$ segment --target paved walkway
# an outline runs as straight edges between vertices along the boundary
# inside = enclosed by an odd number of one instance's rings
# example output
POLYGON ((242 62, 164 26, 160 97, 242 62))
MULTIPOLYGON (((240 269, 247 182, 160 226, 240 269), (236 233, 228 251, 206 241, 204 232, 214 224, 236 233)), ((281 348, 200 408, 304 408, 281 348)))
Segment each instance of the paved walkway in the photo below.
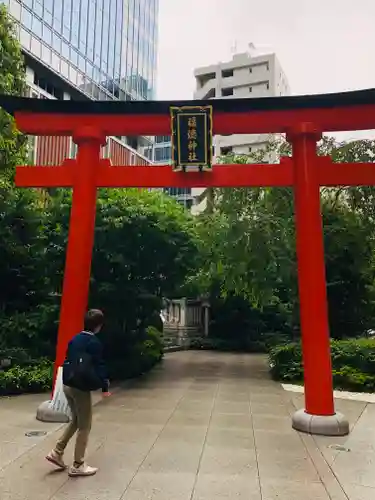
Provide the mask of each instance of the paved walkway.
POLYGON ((290 415, 301 402, 301 395, 285 392, 280 385, 269 380, 264 357, 200 352, 181 352, 167 355, 164 363, 150 375, 130 388, 120 391, 110 399, 96 406, 94 424, 88 452, 90 464, 100 466, 100 472, 93 478, 69 479, 65 472, 53 472, 43 458, 56 440, 58 426, 35 422, 35 406, 43 397, 24 397, 0 401, 0 500, 209 500, 226 499, 275 500, 374 500, 375 493, 375 406, 340 400, 341 407, 353 422, 353 432, 348 438, 332 439, 300 435, 291 429, 290 415), (47 429, 47 437, 25 437, 25 431, 47 429), (352 451, 340 451, 329 447, 337 444, 348 447, 352 451))

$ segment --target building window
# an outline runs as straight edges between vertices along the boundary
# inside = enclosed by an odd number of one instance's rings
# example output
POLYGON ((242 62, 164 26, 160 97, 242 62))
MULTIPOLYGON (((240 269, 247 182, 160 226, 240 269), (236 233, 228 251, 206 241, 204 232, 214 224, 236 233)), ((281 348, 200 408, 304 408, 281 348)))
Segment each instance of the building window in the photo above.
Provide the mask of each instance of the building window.
POLYGON ((24 8, 22 11, 22 23, 26 28, 31 29, 32 25, 32 16, 30 12, 26 9, 24 8))
POLYGON ((86 62, 85 58, 81 56, 79 56, 78 61, 79 69, 83 72, 85 72, 86 66, 85 64, 86 62))
POLYGON ((67 59, 68 61, 70 58, 70 48, 68 44, 63 41, 62 42, 62 50, 61 52, 63 57, 67 59))
POLYGON ((42 18, 43 16, 43 7, 42 2, 41 2, 38 0, 34 0, 33 10, 35 14, 42 18))
POLYGON ((250 93, 254 90, 253 89, 252 87, 249 87, 249 91, 250 93))
POLYGON ((53 40, 52 44, 54 49, 58 52, 62 51, 61 50, 61 39, 58 35, 54 34, 53 35, 53 40))
POLYGON ((53 14, 52 16, 53 8, 53 2, 50 0, 45 0, 44 3, 44 7, 43 18, 45 22, 51 26, 52 26, 53 14))
POLYGON ((253 73, 253 68, 250 67, 249 69, 249 73, 253 73))
POLYGON ((171 147, 169 146, 164 146, 166 147, 161 147, 155 148, 155 161, 159 162, 160 161, 166 161, 171 159, 171 147))
POLYGON ((59 89, 56 87, 45 78, 41 77, 35 72, 34 75, 34 84, 51 95, 57 98, 62 100, 63 98, 63 91, 59 89))
POLYGON ((226 69, 228 70, 223 70, 222 73, 222 77, 224 78, 233 77, 233 69, 226 69))
POLYGON ((33 32, 37 37, 42 38, 42 24, 40 20, 35 17, 33 17, 32 28, 33 32))
POLYGON ((221 154, 222 156, 226 156, 232 153, 233 151, 232 147, 230 146, 226 147, 222 147, 221 150, 221 154))
POLYGON ((43 39, 50 47, 52 44, 52 32, 50 28, 46 25, 43 25, 43 39))
POLYGON ((234 95, 234 89, 232 88, 225 88, 223 89, 222 90, 222 95, 223 97, 227 96, 231 96, 234 95))
POLYGON ((45 46, 47 45, 42 44, 42 57, 43 61, 47 63, 49 66, 51 63, 51 51, 50 46, 45 46))
POLYGON ((208 93, 206 94, 205 99, 211 99, 216 97, 216 92, 215 88, 211 88, 213 89, 210 89, 208 93))
MULTIPOLYGON (((78 64, 78 54, 76 50, 72 48, 71 47, 70 54, 70 60, 76 67, 78 64)), ((87 73, 90 78, 92 78, 92 74, 93 70, 92 65, 91 65, 86 68, 87 69, 87 73)))
POLYGON ((268 90, 270 89, 270 85, 268 81, 266 84, 267 91, 268 90))
POLYGON ((170 195, 171 196, 177 196, 181 197, 186 196, 191 196, 191 188, 164 188, 164 192, 170 195))
POLYGON ((162 143, 166 143, 170 142, 171 139, 170 136, 158 136, 155 138, 155 142, 159 144, 162 143))
POLYGON ((203 87, 208 81, 213 80, 216 78, 216 74, 214 73, 208 73, 210 74, 201 75, 197 77, 197 82, 198 82, 200 87, 203 87))
POLYGON ((144 152, 143 153, 145 157, 151 160, 152 160, 152 148, 145 148, 144 152))
POLYGON ((252 151, 252 147, 251 146, 248 148, 248 152, 251 153, 252 151))

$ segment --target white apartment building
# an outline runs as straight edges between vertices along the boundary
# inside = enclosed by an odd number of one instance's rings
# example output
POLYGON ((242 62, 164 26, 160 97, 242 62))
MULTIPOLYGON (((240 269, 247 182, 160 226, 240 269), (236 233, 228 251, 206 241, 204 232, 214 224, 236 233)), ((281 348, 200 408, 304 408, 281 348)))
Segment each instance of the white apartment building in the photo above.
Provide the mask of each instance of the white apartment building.
MULTIPOLYGON (((233 55, 232 61, 212 65, 195 69, 194 74, 196 81, 196 90, 194 94, 194 99, 228 98, 253 98, 283 96, 288 95, 290 91, 286 77, 275 54, 253 55, 248 52, 233 55)), ((220 156, 232 152, 238 154, 247 154, 261 147, 268 140, 268 136, 241 135, 235 134, 230 136, 216 136, 214 141, 215 149, 215 156, 220 156)))
MULTIPOLYGON (((254 51, 254 46, 250 43, 248 52, 234 54, 231 61, 218 63, 195 69, 194 74, 196 81, 196 90, 194 94, 194 99, 240 98, 254 98, 284 96, 290 94, 289 84, 275 53, 257 55, 254 51)), ((269 135, 234 134, 227 136, 214 136, 214 157, 230 154, 249 154, 264 147, 270 137, 269 135)), ((193 213, 199 213, 206 208, 206 200, 204 196, 204 189, 196 188, 191 191, 196 202, 193 206, 193 213)))

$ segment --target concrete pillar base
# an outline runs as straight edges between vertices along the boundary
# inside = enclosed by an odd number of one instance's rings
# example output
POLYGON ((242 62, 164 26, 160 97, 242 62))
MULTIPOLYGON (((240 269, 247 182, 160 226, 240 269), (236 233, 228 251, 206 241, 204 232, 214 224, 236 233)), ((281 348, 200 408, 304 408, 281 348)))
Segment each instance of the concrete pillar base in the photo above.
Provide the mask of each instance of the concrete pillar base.
POLYGON ((298 431, 316 435, 331 436, 344 436, 349 434, 349 422, 342 414, 338 413, 332 416, 318 416, 309 414, 304 410, 299 410, 292 416, 292 425, 294 429, 298 431))
POLYGON ((37 410, 36 419, 43 422, 62 423, 68 423, 70 420, 69 416, 65 413, 61 411, 56 410, 52 404, 52 401, 45 401, 39 406, 37 410))

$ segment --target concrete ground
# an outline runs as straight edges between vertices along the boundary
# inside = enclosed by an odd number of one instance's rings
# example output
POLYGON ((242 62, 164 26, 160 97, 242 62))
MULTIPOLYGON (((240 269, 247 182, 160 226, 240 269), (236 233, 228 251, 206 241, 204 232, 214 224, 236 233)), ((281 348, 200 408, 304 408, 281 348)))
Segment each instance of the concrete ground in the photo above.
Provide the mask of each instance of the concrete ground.
MULTIPOLYGON (((285 392, 280 385, 269 380, 265 358, 260 356, 223 354, 204 352, 180 352, 166 355, 165 361, 151 374, 96 406, 94 423, 88 451, 88 462, 101 468, 93 478, 69 479, 66 472, 55 472, 43 458, 54 444, 59 433, 59 425, 40 423, 35 420, 35 408, 46 396, 29 396, 0 400, 0 500, 209 500, 224 499, 279 500, 373 500, 375 496, 375 407, 366 403, 339 400, 337 407, 349 417, 352 424, 352 434, 344 438, 315 438, 297 433, 291 429, 290 414, 304 404, 299 394, 285 392), (43 429, 48 434, 40 437, 26 437, 25 432, 43 429)), ((71 446, 66 458, 71 458, 71 446)))

